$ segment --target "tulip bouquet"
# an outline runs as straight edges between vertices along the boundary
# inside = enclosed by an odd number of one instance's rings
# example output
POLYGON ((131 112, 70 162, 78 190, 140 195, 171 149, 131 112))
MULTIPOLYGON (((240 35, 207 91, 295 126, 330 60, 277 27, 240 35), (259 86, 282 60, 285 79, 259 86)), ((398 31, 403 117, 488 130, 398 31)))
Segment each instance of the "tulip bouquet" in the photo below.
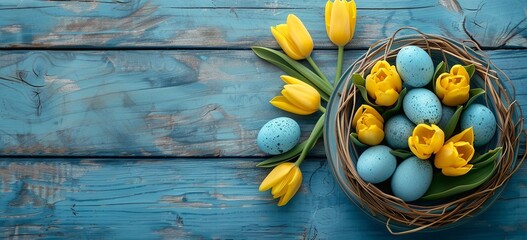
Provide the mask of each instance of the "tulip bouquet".
POLYGON ((259 190, 264 191, 272 189, 273 198, 279 198, 278 206, 286 205, 298 190, 302 181, 302 174, 299 167, 322 134, 325 116, 324 102, 328 101, 336 85, 341 77, 344 46, 352 40, 356 21, 356 6, 353 0, 337 0, 327 2, 325 8, 325 19, 326 29, 329 39, 337 46, 338 52, 335 80, 332 84, 321 71, 311 56, 314 46, 313 41, 308 31, 300 19, 295 14, 288 14, 285 24, 281 24, 271 27, 271 32, 284 53, 268 48, 255 46, 251 48, 256 55, 279 68, 288 74, 281 77, 286 84, 281 92, 281 96, 275 97, 269 102, 274 106, 285 111, 301 115, 308 115, 317 112, 322 113, 308 138, 288 151, 270 158, 258 164, 259 167, 275 167, 261 183, 259 190), (302 60, 306 60, 308 64, 304 65, 302 60), (295 159, 294 163, 290 162, 295 159))

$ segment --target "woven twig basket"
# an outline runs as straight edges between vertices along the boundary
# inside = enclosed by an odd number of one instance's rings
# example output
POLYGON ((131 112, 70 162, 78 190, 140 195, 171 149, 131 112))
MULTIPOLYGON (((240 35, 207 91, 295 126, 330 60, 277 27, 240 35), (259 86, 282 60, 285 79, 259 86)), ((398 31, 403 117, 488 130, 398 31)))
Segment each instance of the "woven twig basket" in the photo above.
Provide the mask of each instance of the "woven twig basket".
MULTIPOLYGON (((425 34, 416 29, 410 28, 399 29, 392 37, 377 42, 348 69, 341 82, 340 92, 337 87, 336 113, 333 118, 329 115, 326 124, 335 125, 332 132, 326 132, 325 138, 335 142, 336 147, 336 160, 330 162, 338 182, 346 193, 357 205, 377 219, 385 222, 387 229, 393 234, 402 234, 416 232, 422 230, 438 230, 448 228, 468 216, 472 216, 489 206, 501 192, 504 185, 519 167, 526 156, 518 156, 521 135, 525 136, 520 106, 515 100, 514 88, 509 78, 498 68, 494 65, 486 54, 475 44, 469 41, 461 43, 436 35, 425 34), (365 182, 358 176, 355 165, 360 151, 350 140, 352 116, 362 101, 360 93, 352 84, 351 77, 352 73, 359 73, 364 77, 378 60, 386 60, 394 64, 396 55, 401 48, 408 45, 419 46, 430 54, 435 64, 444 61, 448 69, 455 64, 474 65, 477 70, 471 80, 471 86, 485 89, 486 93, 484 97, 479 98, 480 103, 485 104, 494 112, 498 124, 496 133, 487 150, 499 146, 503 147, 503 151, 498 160, 496 173, 490 180, 476 189, 453 199, 449 199, 441 202, 421 202, 409 204, 394 196, 385 193, 376 186, 365 182), (415 31, 419 34, 396 37, 402 30, 410 30, 415 31)), ((326 151, 335 151, 330 149, 326 146, 326 151)))

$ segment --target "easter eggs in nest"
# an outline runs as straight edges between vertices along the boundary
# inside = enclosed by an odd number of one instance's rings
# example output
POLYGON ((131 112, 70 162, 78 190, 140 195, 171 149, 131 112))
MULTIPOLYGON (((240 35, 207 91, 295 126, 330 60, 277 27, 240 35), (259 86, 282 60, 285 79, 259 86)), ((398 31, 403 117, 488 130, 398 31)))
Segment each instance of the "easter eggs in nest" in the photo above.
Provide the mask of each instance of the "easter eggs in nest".
MULTIPOLYGON (((522 128, 510 129, 509 136, 504 136, 504 124, 511 126, 520 119, 519 105, 513 102, 500 81, 486 79, 507 79, 501 71, 494 71, 495 67, 479 63, 488 63, 484 55, 444 37, 422 34, 387 39, 374 44, 367 52, 348 68, 328 103, 324 136, 327 157, 337 181, 348 197, 369 215, 382 222, 390 232, 408 233, 418 231, 439 230, 459 225, 488 208, 500 194, 507 179, 492 176, 511 176, 515 171, 510 167, 517 165, 518 143, 503 138, 517 138, 522 128), (406 81, 406 75, 396 72, 402 82, 402 87, 399 91, 396 84, 385 84, 390 90, 384 92, 399 96, 392 104, 386 105, 371 96, 365 84, 376 62, 382 60, 397 70, 397 57, 401 50, 408 45, 421 48, 431 57, 434 66, 432 78, 423 86, 413 84, 406 81), (371 106, 381 116, 383 137, 378 144, 392 147, 390 153, 396 157, 396 169, 391 177, 380 183, 364 180, 357 168, 358 160, 367 149, 377 146, 361 142, 351 122, 356 111, 363 105, 371 106), (433 118, 426 116, 415 122, 408 116, 412 110, 419 111, 425 109, 422 104, 408 104, 404 110, 404 101, 406 96, 418 89, 423 89, 433 94, 439 101, 433 118), (431 181, 426 192, 409 191, 418 196, 408 196, 399 187, 416 181, 426 186, 430 175, 413 176, 421 167, 416 164, 409 168, 405 162, 429 164, 432 170, 431 181), (477 146, 478 125, 483 126, 492 121, 491 117, 469 119, 470 112, 488 112, 479 108, 479 103, 493 115, 496 129, 488 128, 493 133, 489 142, 477 146), (424 158, 418 158, 411 148, 425 150, 418 154, 424 158), (504 116, 511 105, 515 112, 509 116, 504 116), (458 159, 463 166, 458 166, 447 159, 458 159), (475 202, 483 203, 476 208, 472 207, 475 202), (413 141, 408 146, 408 139, 416 136, 413 141), (435 163, 437 154, 443 159, 435 163), (462 174, 458 176, 446 176, 443 172, 447 174, 462 174), (507 147, 516 151, 501 151, 507 147), (474 67, 468 61, 478 62, 474 67)), ((480 138, 487 134, 480 132, 480 138)))

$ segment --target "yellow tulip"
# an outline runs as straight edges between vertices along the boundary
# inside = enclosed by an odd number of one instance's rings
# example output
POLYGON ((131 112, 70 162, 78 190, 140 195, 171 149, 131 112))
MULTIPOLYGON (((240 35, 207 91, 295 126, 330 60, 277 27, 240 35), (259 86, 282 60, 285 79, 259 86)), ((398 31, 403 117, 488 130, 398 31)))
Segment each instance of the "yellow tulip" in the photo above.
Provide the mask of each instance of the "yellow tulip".
POLYGON ((334 2, 329 1, 326 3, 325 12, 325 18, 326 30, 329 38, 335 45, 339 46, 343 46, 353 39, 355 29, 356 21, 356 6, 353 0, 349 1, 337 0, 334 2))
POLYGON ((440 150, 444 143, 444 133, 437 125, 433 124, 429 125, 425 124, 418 124, 414 129, 412 135, 408 139, 408 144, 412 153, 419 158, 424 160, 429 158, 433 153, 436 153, 440 150))
POLYGON ((397 100, 399 96, 399 92, 402 90, 402 82, 400 77, 396 70, 396 68, 394 65, 390 65, 386 60, 382 60, 377 62, 372 69, 370 74, 366 77, 366 81, 365 85, 369 96, 374 99, 376 104, 383 106, 390 106, 394 104, 397 100))
POLYGON ((442 170, 443 175, 448 176, 459 176, 463 175, 467 173, 472 169, 473 165, 467 163, 472 159, 475 151, 473 145, 474 135, 472 127, 466 129, 462 132, 456 135, 449 139, 446 143, 439 151, 435 156, 434 163, 435 167, 442 170))
POLYGON ((463 104, 468 101, 469 97, 470 85, 470 78, 468 73, 465 68, 461 65, 457 64, 452 67, 449 73, 443 73, 437 78, 436 83, 436 93, 440 100, 441 99, 442 103, 448 106, 455 106, 463 104))
POLYGON ((320 109, 321 104, 321 100, 320 93, 310 85, 302 81, 297 79, 290 76, 282 75, 281 78, 286 84, 281 92, 283 96, 277 96, 273 98, 270 102, 272 105, 285 111, 301 115, 307 115, 311 114, 315 112, 320 109))
POLYGON ((298 17, 293 14, 289 14, 286 21, 286 24, 280 24, 274 27, 271 27, 271 31, 276 40, 280 46, 289 57, 295 60, 299 60, 304 59, 310 56, 314 46, 313 41, 308 31, 302 22, 298 17))
POLYGON ((376 145, 383 141, 384 136, 383 125, 384 121, 381 115, 374 109, 371 106, 362 104, 359 108, 355 113, 352 122, 352 127, 354 127, 356 132, 358 136, 359 141, 365 144, 372 145, 376 145))
POLYGON ((279 198, 278 206, 286 205, 299 189, 302 182, 302 175, 301 171, 299 167, 293 163, 289 162, 284 163, 280 164, 273 169, 262 182, 259 188, 259 191, 266 191, 272 188, 271 192, 274 198, 279 198))

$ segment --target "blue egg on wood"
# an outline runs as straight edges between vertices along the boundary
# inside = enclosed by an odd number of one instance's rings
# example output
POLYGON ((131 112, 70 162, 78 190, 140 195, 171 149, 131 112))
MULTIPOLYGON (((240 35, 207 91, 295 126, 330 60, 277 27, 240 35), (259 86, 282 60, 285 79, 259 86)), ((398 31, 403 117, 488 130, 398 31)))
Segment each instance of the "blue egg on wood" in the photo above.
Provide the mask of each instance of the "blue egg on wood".
POLYGON ((410 86, 415 87, 424 87, 432 80, 434 72, 434 67, 433 62, 429 54, 419 47, 415 46, 404 46, 398 53, 396 59, 396 68, 398 73, 403 81, 410 86))
POLYGON ((429 160, 422 160, 414 156, 407 159, 400 163, 392 176, 391 185, 392 190, 395 196, 398 197, 407 202, 416 200, 422 197, 428 189, 432 181, 433 173, 433 169, 429 160))
POLYGON ((257 144, 260 150, 268 154, 275 155, 283 153, 288 151, 292 149, 298 142, 300 138, 301 132, 299 124, 294 120, 290 118, 284 117, 280 117, 271 120, 262 127, 258 133, 257 140, 257 144))
POLYGON ((394 116, 387 121, 384 126, 385 138, 388 145, 393 148, 404 149, 408 149, 408 137, 410 137, 416 125, 412 122, 403 114, 398 115, 394 116))
POLYGON ((357 161, 357 171, 360 177, 365 181, 371 183, 379 183, 384 181, 388 179, 392 175, 395 170, 397 162, 395 157, 390 152, 392 149, 387 146, 382 145, 378 145, 369 148, 364 151, 359 157, 357 161))
POLYGON ((403 100, 403 110, 406 115, 413 123, 418 124, 422 123, 431 124, 437 124, 441 120, 442 112, 442 106, 440 101, 436 95, 431 91, 427 89, 423 88, 416 88, 408 91, 403 100))
POLYGON ((496 120, 494 115, 490 109, 483 105, 474 103, 465 109, 461 115, 460 124, 461 128, 464 129, 471 127, 473 127, 474 137, 474 146, 482 146, 488 143, 493 137, 495 133, 496 129, 496 120))

